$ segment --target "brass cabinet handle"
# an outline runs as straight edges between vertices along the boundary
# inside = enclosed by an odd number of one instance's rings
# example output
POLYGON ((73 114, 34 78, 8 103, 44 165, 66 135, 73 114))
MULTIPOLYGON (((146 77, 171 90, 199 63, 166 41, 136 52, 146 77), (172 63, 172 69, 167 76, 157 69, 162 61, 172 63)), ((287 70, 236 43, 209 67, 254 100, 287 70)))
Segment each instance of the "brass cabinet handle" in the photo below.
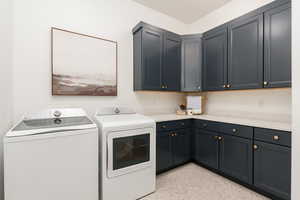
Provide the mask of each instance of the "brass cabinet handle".
POLYGON ((162 88, 164 88, 163 84, 161 87, 162 88))
POLYGON ((164 87, 167 88, 167 86, 164 87))
POLYGON ((228 83, 227 88, 230 88, 232 86, 229 84, 228 83))
POLYGON ((269 84, 268 83, 267 81, 264 81, 264 84, 265 86, 269 84))
POLYGON ((274 140, 278 141, 279 140, 279 136, 275 136, 277 135, 273 136, 273 140, 274 140))
POLYGON ((166 127, 166 125, 163 125, 162 128, 165 129, 166 127))
POLYGON ((258 146, 257 145, 253 145, 253 149, 256 150, 258 149, 258 146))
POLYGON ((237 129, 236 130, 235 128, 231 130, 235 133, 237 132, 237 129))
POLYGON ((223 85, 223 88, 226 88, 226 85, 223 85))
POLYGON ((218 138, 218 140, 222 140, 223 139, 220 135, 218 138))

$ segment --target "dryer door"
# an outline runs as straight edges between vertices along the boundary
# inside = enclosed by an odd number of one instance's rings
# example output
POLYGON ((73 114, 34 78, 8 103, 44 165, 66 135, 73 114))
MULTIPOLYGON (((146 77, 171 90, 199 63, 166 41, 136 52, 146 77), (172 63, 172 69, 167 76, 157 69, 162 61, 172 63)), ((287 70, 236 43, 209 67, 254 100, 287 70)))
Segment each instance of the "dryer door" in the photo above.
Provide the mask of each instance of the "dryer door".
POLYGON ((152 128, 145 128, 147 129, 126 130, 128 131, 111 132, 107 137, 107 147, 108 165, 107 176, 110 178, 133 172, 148 167, 152 165, 154 161, 154 132, 152 128))

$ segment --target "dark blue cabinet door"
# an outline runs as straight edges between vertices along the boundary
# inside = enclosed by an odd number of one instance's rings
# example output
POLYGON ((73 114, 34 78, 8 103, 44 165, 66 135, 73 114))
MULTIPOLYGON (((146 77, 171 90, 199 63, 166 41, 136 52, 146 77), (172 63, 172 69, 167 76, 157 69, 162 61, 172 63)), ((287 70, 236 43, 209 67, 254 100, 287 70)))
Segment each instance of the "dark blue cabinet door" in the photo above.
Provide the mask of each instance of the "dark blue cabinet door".
POLYGON ((157 167, 156 171, 159 172, 166 170, 172 166, 172 154, 171 133, 169 132, 157 132, 156 151, 156 167, 157 167))
POLYGON ((197 162, 212 168, 217 169, 218 169, 218 163, 219 165, 218 158, 219 154, 218 141, 218 136, 216 133, 199 129, 197 129, 194 136, 195 138, 195 159, 197 162))
POLYGON ((259 188, 267 192, 276 196, 287 200, 290 199, 291 181, 291 149, 287 147, 255 141, 254 144, 255 149, 254 150, 254 185, 259 188))
POLYGON ((173 161, 173 165, 176 166, 182 164, 183 164, 189 161, 191 156, 191 136, 188 130, 182 129, 183 130, 174 131, 172 138, 172 143, 173 161))
POLYGON ((264 33, 264 38, 265 43, 264 50, 265 55, 264 56, 265 61, 264 64, 264 87, 270 88, 275 87, 287 87, 291 86, 291 4, 289 3, 270 10, 264 13, 264 22, 265 26, 264 33))
POLYGON ((164 88, 162 89, 169 91, 180 91, 181 71, 181 38, 180 36, 173 33, 167 32, 165 32, 164 41, 164 47, 163 68, 162 69, 163 73, 162 80, 164 88))
POLYGON ((252 177, 253 169, 252 165, 253 161, 253 157, 252 140, 246 139, 241 138, 233 136, 222 135, 220 139, 220 170, 224 173, 248 184, 252 184, 252 177))
POLYGON ((182 70, 181 75, 182 75, 181 80, 182 83, 181 90, 187 92, 192 92, 201 91, 202 89, 202 39, 202 35, 198 34, 196 35, 190 35, 182 36, 182 42, 181 49, 182 47, 181 54, 182 52, 181 59, 181 66, 182 70))
POLYGON ((227 24, 222 26, 214 29, 204 34, 203 41, 203 91, 224 90, 227 83, 227 24))
POLYGON ((143 62, 141 70, 142 70, 142 80, 143 90, 160 90, 161 88, 162 71, 163 61, 163 33, 159 31, 144 29, 142 34, 142 62, 143 62))
POLYGON ((246 15, 235 20, 229 24, 229 29, 228 40, 229 44, 228 59, 228 88, 233 89, 243 89, 258 88, 262 88, 263 84, 263 15, 258 15, 254 16, 250 15, 246 15))

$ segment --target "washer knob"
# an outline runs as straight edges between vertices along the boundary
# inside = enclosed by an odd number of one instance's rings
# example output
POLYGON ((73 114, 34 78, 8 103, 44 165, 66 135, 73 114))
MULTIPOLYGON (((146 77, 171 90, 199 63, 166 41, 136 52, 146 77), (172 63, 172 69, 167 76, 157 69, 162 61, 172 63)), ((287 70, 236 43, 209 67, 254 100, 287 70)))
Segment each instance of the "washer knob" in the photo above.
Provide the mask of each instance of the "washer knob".
POLYGON ((115 108, 114 112, 116 113, 114 114, 119 114, 120 112, 119 108, 115 108))
POLYGON ((54 117, 58 118, 61 117, 62 113, 58 110, 57 110, 53 113, 54 117))

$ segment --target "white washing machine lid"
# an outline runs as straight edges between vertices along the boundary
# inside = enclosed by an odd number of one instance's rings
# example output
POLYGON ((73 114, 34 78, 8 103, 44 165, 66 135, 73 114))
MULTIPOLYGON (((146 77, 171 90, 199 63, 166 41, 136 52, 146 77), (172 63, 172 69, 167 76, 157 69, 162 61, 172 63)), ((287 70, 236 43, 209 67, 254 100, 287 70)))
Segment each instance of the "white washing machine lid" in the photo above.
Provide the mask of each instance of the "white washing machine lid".
POLYGON ((6 137, 14 137, 30 135, 43 134, 57 132, 76 130, 81 130, 86 129, 97 128, 93 121, 88 118, 85 113, 82 109, 49 109, 36 114, 31 115, 26 117, 21 121, 6 134, 6 137), (53 116, 53 114, 57 116, 53 116))

